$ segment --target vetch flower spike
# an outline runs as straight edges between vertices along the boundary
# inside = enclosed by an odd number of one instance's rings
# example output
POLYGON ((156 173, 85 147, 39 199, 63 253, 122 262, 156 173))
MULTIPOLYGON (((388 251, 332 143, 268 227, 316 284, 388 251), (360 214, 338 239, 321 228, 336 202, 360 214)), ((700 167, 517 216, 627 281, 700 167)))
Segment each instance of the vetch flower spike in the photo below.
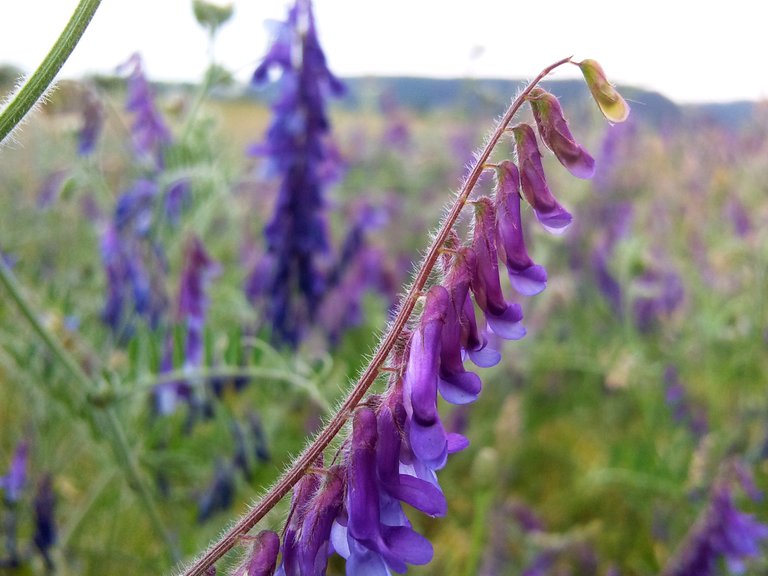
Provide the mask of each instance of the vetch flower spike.
POLYGON ((576 143, 571 133, 558 99, 552 94, 540 88, 536 88, 530 92, 529 100, 540 137, 545 144, 555 155, 560 162, 564 166, 577 178, 588 179, 593 176, 595 169, 595 160, 581 146, 576 143))
POLYGON ((630 111, 630 107, 614 87, 609 83, 603 70, 599 63, 591 59, 587 59, 577 63, 574 62, 581 70, 587 84, 598 106, 603 114, 609 121, 618 123, 625 121, 628 117, 630 111))
MULTIPOLYGON (((453 229, 497 145, 534 88, 551 71, 572 61, 567 57, 545 68, 516 98, 498 122, 437 231, 407 293, 375 353, 331 420, 265 496, 183 574, 187 576, 201 576, 235 545, 302 480, 351 417, 355 417, 352 438, 342 445, 342 462, 325 471, 325 481, 309 506, 299 534, 298 549, 307 552, 308 567, 301 575, 325 574, 329 550, 357 560, 347 564, 347 574, 387 575, 387 570, 428 561, 432 555, 429 543, 411 529, 397 499, 411 500, 410 488, 394 497, 392 459, 400 436, 399 472, 428 482, 437 488, 436 470, 444 464, 444 455, 465 448, 469 441, 458 434, 445 434, 436 408, 442 341, 451 296, 446 286, 430 282, 452 235, 453 229), (392 373, 387 394, 364 400, 368 391, 384 372, 392 373), (426 291, 426 299, 420 319, 414 323, 410 317, 426 291), (396 435, 387 419, 386 409, 391 413, 396 435), (385 497, 374 507, 373 493, 385 497), (407 415, 398 414, 400 405, 407 415), (332 537, 332 550, 327 542, 332 537)), ((487 213, 478 223, 477 214, 470 249, 477 259, 477 267, 470 266, 470 288, 485 312, 495 316, 508 314, 523 317, 518 305, 496 302, 496 287, 489 276, 494 270, 499 284, 493 203, 489 198, 472 203, 487 213)), ((463 310, 462 345, 468 351, 483 344, 477 331, 469 339, 472 300, 466 298, 463 310)), ((421 510, 439 512, 440 499, 433 490, 432 497, 413 499, 421 510)), ((462 249, 453 243, 450 250, 462 249)))

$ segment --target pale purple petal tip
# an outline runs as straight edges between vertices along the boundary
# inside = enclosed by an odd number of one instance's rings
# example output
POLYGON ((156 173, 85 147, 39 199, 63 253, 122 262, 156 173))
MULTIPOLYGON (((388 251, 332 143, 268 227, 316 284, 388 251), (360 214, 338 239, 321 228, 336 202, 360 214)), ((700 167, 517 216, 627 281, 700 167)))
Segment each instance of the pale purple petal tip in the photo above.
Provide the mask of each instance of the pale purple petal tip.
POLYGON ((505 339, 512 340, 517 340, 522 338, 526 335, 526 330, 521 321, 523 316, 520 305, 515 303, 509 305, 503 314, 496 316, 488 314, 486 319, 490 330, 495 334, 505 339))
POLYGON ((461 451, 467 448, 470 444, 469 439, 462 435, 457 433, 449 433, 447 438, 448 446, 448 453, 451 454, 461 451))
POLYGON ((497 365, 501 359, 501 354, 496 350, 486 345, 484 347, 477 350, 469 350, 467 353, 472 362, 479 367, 487 368, 497 365))
POLYGON ((540 265, 533 265, 519 272, 510 272, 509 277, 512 287, 520 294, 527 296, 532 296, 541 292, 546 288, 547 282, 547 274, 545 268, 540 265))
POLYGON ((441 395, 447 402, 458 405, 467 404, 475 401, 480 393, 482 386, 479 376, 472 372, 464 372, 462 373, 454 374, 447 378, 440 378, 438 382, 438 388, 441 395))
POLYGON ((536 216, 543 227, 550 233, 554 235, 562 235, 570 225, 573 218, 569 212, 560 206, 559 206, 554 210, 545 214, 536 210, 536 216))
POLYGON ((447 454, 446 434, 439 419, 427 426, 420 425, 415 419, 411 421, 410 439, 411 447, 415 456, 434 470, 441 468, 445 465, 447 454))

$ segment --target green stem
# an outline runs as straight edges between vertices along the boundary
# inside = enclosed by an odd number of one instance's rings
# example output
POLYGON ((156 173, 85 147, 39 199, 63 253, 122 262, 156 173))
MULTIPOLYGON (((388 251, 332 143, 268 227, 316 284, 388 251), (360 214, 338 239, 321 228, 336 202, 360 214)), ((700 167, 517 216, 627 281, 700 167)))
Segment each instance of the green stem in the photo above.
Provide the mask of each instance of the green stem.
POLYGON ((81 0, 61 34, 43 61, 3 110, 0 114, 0 143, 4 140, 22 120, 52 83, 55 77, 78 43, 100 4, 101 0, 81 0))
POLYGON ((54 334, 42 323, 23 293, 21 287, 6 263, 0 258, 0 281, 32 328, 59 362, 64 366, 78 385, 70 389, 75 398, 69 407, 73 407, 76 414, 90 419, 93 431, 103 430, 117 460, 131 488, 135 490, 145 508, 153 527, 166 543, 166 547, 174 562, 178 561, 179 554, 175 543, 163 525, 150 488, 142 475, 134 458, 123 427, 114 410, 110 406, 102 410, 84 410, 88 403, 88 399, 98 387, 97 383, 90 377, 54 334))

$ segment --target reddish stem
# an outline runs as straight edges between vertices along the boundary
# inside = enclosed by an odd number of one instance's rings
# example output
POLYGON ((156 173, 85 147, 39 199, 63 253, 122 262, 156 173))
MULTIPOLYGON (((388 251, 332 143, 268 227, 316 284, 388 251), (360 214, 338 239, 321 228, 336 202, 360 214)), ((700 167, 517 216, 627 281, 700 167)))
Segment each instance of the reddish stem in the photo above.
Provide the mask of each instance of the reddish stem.
POLYGON ((448 214, 444 219, 408 292, 403 300, 396 316, 370 362, 336 414, 287 472, 267 493, 263 498, 182 574, 186 576, 204 576, 207 569, 239 543, 240 539, 244 536, 289 492, 335 437, 378 376, 383 365, 406 325, 439 256, 443 245, 481 175, 492 152, 511 121, 525 101, 529 93, 541 80, 558 67, 571 61, 569 56, 554 63, 542 70, 515 99, 502 118, 477 159, 448 214))

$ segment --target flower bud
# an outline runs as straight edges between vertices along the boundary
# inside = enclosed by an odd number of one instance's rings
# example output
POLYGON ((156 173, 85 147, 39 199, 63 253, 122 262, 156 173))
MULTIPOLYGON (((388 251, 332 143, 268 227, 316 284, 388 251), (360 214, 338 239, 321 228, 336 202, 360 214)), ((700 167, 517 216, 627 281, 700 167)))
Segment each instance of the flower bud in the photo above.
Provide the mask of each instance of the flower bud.
POLYGON ((601 111, 608 120, 614 122, 622 122, 626 120, 629 114, 630 107, 622 97, 608 81, 602 68, 599 63, 591 59, 587 59, 577 64, 581 70, 587 84, 593 96, 601 111))
POLYGON ((539 88, 530 91, 529 100, 541 139, 545 144, 555 155, 560 162, 564 166, 576 177, 586 179, 591 178, 595 170, 595 161, 581 146, 576 143, 571 133, 559 102, 554 95, 539 88))

